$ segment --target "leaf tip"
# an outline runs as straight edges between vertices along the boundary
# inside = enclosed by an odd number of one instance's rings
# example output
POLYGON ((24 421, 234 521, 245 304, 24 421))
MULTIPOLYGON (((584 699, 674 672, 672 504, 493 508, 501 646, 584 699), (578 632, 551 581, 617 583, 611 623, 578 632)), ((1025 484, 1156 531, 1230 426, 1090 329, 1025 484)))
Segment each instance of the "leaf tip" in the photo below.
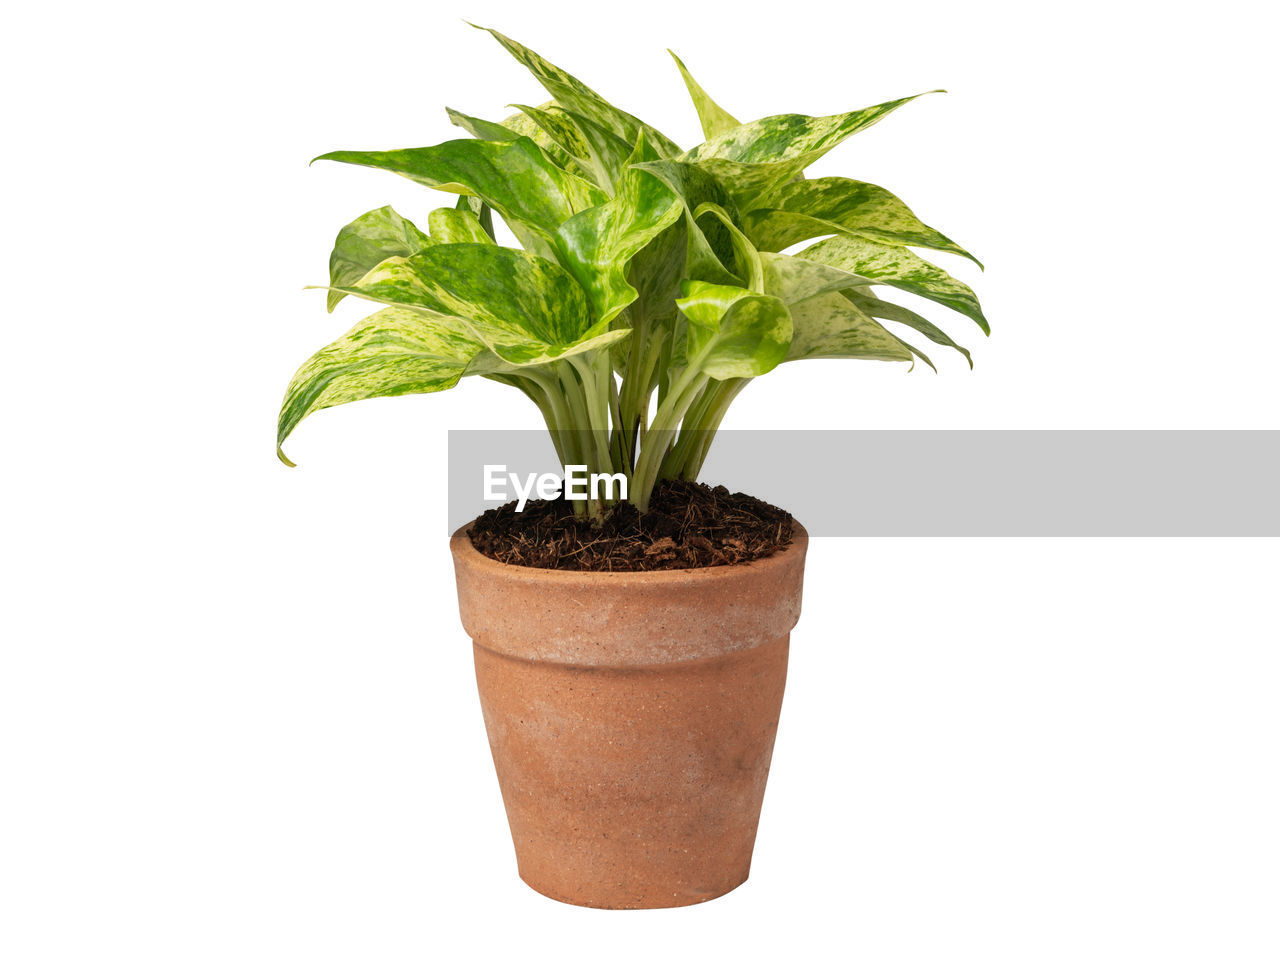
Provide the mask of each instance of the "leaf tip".
POLYGON ((292 468, 296 468, 296 464, 285 455, 280 445, 277 445, 277 458, 286 466, 292 468))

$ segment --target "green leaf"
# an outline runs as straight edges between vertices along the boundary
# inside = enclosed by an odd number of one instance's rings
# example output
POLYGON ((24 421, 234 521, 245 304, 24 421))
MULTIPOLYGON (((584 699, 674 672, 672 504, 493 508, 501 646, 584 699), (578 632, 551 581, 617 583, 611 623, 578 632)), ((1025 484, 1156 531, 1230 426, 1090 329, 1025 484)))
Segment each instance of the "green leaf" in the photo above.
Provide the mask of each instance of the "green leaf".
POLYGON ((672 157, 680 153, 680 148, 665 135, 626 112, 612 105, 585 84, 531 50, 490 28, 477 27, 490 33, 510 53, 529 70, 560 106, 592 121, 621 138, 627 145, 634 145, 641 134, 665 157, 672 157))
POLYGON ((460 139, 429 147, 380 152, 339 151, 326 154, 315 160, 330 160, 387 170, 424 185, 446 191, 477 196, 501 214, 523 243, 521 225, 548 242, 559 226, 576 212, 604 203, 608 198, 595 186, 555 166, 530 138, 520 137, 513 141, 503 142, 460 139))
POLYGON ((824 293, 849 289, 853 286, 870 286, 871 280, 825 264, 798 257, 769 252, 759 252, 764 279, 763 292, 780 298, 785 304, 790 305, 824 293))
POLYGON ((476 216, 481 227, 490 241, 497 242, 493 227, 492 212, 490 206, 477 197, 469 195, 459 195, 455 206, 457 210, 469 213, 476 216))
POLYGON ((672 322, 677 312, 675 301, 679 294, 681 281, 685 276, 688 247, 687 217, 679 217, 632 258, 627 274, 627 281, 639 293, 631 311, 638 323, 649 323, 648 334, 649 339, 665 338, 656 327, 672 322))
POLYGON ((682 287, 682 298, 676 301, 687 321, 686 360, 714 379, 750 378, 769 372, 787 358, 792 336, 792 319, 785 305, 777 298, 758 294, 736 286, 726 286, 687 280, 682 287))
POLYGON ((681 202, 663 182, 642 171, 631 169, 624 174, 614 198, 605 204, 578 214, 561 226, 557 234, 560 261, 584 289, 591 304, 596 325, 609 322, 637 298, 637 292, 626 279, 631 259, 663 231, 681 218, 683 207, 681 202))
POLYGON ((695 223, 705 216, 713 218, 722 226, 729 236, 734 256, 734 270, 737 276, 745 280, 748 288, 757 293, 764 293, 764 273, 759 252, 748 238, 734 223, 728 212, 720 205, 710 202, 698 206, 693 213, 695 223))
POLYGON ((901 106, 923 94, 894 100, 848 113, 817 117, 795 114, 776 115, 741 125, 686 152, 681 159, 694 161, 718 158, 743 163, 775 163, 805 159, 807 163, 820 157, 852 135, 871 126, 901 106))
POLYGON ((790 307, 794 331, 787 356, 788 361, 818 358, 841 358, 912 362, 913 356, 910 348, 838 293, 826 293, 795 304, 790 307))
POLYGON ((922 222, 899 198, 879 186, 844 178, 829 177, 788 183, 778 188, 764 201, 762 209, 749 212, 744 219, 744 229, 761 249, 780 251, 800 241, 834 233, 851 233, 887 244, 901 246, 910 245, 954 253, 970 259, 981 267, 981 263, 958 244, 922 222))
MULTIPOLYGON (((511 141, 523 136, 532 139, 555 165, 575 174, 580 170, 575 161, 525 114, 512 115, 500 123, 489 121, 468 115, 450 108, 445 108, 451 122, 467 131, 480 140, 497 141, 511 141)), ((540 108, 549 109, 555 106, 551 101, 540 108)))
MULTIPOLYGON (((936 374, 938 371, 936 366, 927 355, 913 345, 890 333, 900 344, 904 348, 910 353, 930 367, 936 374)), ((909 372, 914 369, 914 361, 908 371, 909 372)))
POLYGON ((302 419, 321 409, 368 398, 433 392, 451 388, 465 374, 483 373, 502 366, 486 349, 484 345, 455 320, 431 317, 405 308, 386 308, 362 320, 344 336, 314 354, 295 374, 287 389, 278 420, 278 458, 292 466, 280 447, 302 419))
MULTIPOLYGON (((633 160, 634 148, 615 134, 589 119, 570 111, 564 111, 565 115, 574 121, 589 147, 589 162, 598 184, 608 192, 613 192, 626 167, 633 160)), ((642 133, 637 139, 644 138, 642 133)))
POLYGON ((716 103, 697 82, 691 75, 682 61, 673 51, 667 50, 677 65, 698 115, 705 139, 711 139, 728 132, 739 126, 740 122, 716 103))
POLYGON ((478 217, 469 209, 449 208, 444 207, 433 210, 427 218, 432 241, 439 244, 466 243, 494 244, 478 217))
POLYGON ((962 354, 972 370, 974 364, 969 350, 953 341, 946 333, 928 320, 907 308, 875 297, 868 289, 850 289, 843 292, 844 296, 867 315, 905 325, 924 335, 934 343, 952 348, 962 354))
POLYGON ((590 157, 590 147, 573 121, 561 110, 555 107, 544 109, 516 103, 511 105, 519 110, 532 121, 555 144, 567 153, 575 158, 584 160, 590 157))
POLYGON ((679 160, 693 163, 723 183, 740 207, 747 211, 757 206, 751 202, 801 175, 804 169, 850 136, 869 127, 899 107, 922 95, 915 95, 847 113, 820 117, 794 114, 778 115, 747 123, 709 140, 680 156, 679 160))
POLYGON ((733 218, 737 212, 734 203, 718 180, 696 165, 671 160, 654 160, 633 164, 635 168, 649 173, 663 181, 684 203, 687 214, 689 246, 687 268, 688 277, 720 284, 735 284, 742 281, 725 264, 732 261, 732 242, 728 233, 719 222, 708 224, 705 229, 695 221, 694 213, 702 204, 717 204, 733 218))
MULTIPOLYGON (((430 246, 434 242, 411 222, 398 214, 389 205, 365 213, 341 229, 335 241, 329 264, 330 285, 336 287, 346 286, 358 280, 373 267, 388 257, 412 255, 430 246)), ((344 296, 342 292, 330 291, 327 302, 327 310, 331 313, 344 296)))
POLYGON ((524 252, 488 244, 452 244, 435 246, 413 257, 388 259, 344 291, 367 299, 465 320, 473 334, 505 362, 516 366, 544 364, 591 340, 593 346, 608 344, 629 334, 629 330, 605 331, 606 326, 592 323, 583 289, 559 265, 524 252))
POLYGON ((633 151, 631 146, 609 131, 582 116, 558 107, 548 110, 513 104, 536 122, 558 146, 575 159, 575 164, 596 184, 608 193, 613 193, 615 183, 633 151))
MULTIPOLYGON (((648 340, 665 339, 658 327, 668 325, 677 315, 676 298, 689 261, 688 223, 693 220, 690 212, 678 218, 632 257, 627 272, 627 281, 638 293, 631 312, 648 340)), ((654 177, 638 167, 643 163, 657 159, 656 151, 641 137, 624 165, 625 177, 654 177)))
POLYGON ((446 108, 447 115, 453 124, 462 128, 479 140, 494 141, 513 141, 522 134, 503 124, 471 116, 451 108, 446 108))
POLYGON ((800 257, 826 264, 923 297, 949 307, 973 320, 989 335, 990 330, 977 299, 970 288, 941 269, 904 248, 891 246, 854 236, 838 236, 820 242, 802 251, 800 257))

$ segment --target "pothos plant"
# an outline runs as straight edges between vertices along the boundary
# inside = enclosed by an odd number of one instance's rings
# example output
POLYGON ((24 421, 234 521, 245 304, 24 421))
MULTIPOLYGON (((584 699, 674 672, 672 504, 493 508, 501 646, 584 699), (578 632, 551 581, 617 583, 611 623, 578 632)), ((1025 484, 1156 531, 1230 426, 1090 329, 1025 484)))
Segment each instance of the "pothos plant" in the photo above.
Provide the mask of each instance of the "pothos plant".
MULTIPOLYGON (((833 116, 777 115, 742 124, 710 98, 676 58, 707 140, 688 151, 530 50, 493 30, 489 32, 536 77, 552 98, 496 123, 449 110, 450 119, 473 136, 428 147, 388 151, 335 151, 318 158, 387 170, 431 188, 460 195, 458 204, 429 212, 425 230, 387 206, 365 213, 339 231, 330 260, 328 310, 350 294, 385 306, 307 360, 291 380, 278 420, 279 445, 307 414, 353 400, 451 389, 463 376, 481 376, 519 389, 540 409, 561 462, 628 477, 628 499, 644 512, 658 480, 696 478, 728 406, 749 382, 784 363, 825 357, 934 364, 883 323, 894 323, 970 358, 969 352, 917 312, 881 297, 879 286, 906 291, 958 312, 990 331, 973 290, 910 249, 930 249, 975 258, 949 238, 922 222, 897 196, 876 185, 840 177, 804 178, 804 169, 837 145, 915 98, 908 97, 833 116), (493 215, 498 214, 522 249, 497 244, 493 215), (783 251, 818 238, 795 255, 783 251)), ((604 503, 581 501, 575 511, 600 520, 609 510, 604 503)))

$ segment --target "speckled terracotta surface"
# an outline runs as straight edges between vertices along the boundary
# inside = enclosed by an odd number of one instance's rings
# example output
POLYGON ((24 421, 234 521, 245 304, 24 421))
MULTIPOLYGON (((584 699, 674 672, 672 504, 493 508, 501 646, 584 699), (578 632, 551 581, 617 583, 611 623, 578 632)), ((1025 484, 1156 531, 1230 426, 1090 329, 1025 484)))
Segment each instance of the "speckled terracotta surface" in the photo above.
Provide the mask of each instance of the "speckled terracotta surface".
POLYGON ((508 566, 478 554, 462 529, 452 539, 462 623, 472 638, 481 705, 523 880, 544 895, 573 904, 613 909, 681 906, 713 899, 743 883, 748 874, 784 689, 790 631, 798 619, 807 535, 798 525, 793 544, 773 557, 743 565, 696 570, 624 574, 554 571, 508 566))

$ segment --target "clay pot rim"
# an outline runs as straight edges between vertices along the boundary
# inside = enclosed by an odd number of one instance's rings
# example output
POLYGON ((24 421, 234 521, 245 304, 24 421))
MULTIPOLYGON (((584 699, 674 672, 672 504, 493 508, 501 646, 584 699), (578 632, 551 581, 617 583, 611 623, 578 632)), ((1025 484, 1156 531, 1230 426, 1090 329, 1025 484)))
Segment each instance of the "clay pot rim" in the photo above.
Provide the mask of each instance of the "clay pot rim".
POLYGON ((658 586, 666 583, 687 585, 691 581, 730 580, 741 576, 745 570, 761 570, 785 565, 793 550, 807 551, 809 536, 807 530, 793 518, 793 534, 791 543, 769 556, 746 562, 699 568, 689 568, 648 571, 583 571, 533 567, 504 563, 480 553, 470 541, 469 532, 474 519, 461 527, 450 537, 450 550, 456 558, 465 557, 468 567, 505 575, 505 579, 523 579, 567 583, 592 583, 603 581, 616 584, 658 586))

